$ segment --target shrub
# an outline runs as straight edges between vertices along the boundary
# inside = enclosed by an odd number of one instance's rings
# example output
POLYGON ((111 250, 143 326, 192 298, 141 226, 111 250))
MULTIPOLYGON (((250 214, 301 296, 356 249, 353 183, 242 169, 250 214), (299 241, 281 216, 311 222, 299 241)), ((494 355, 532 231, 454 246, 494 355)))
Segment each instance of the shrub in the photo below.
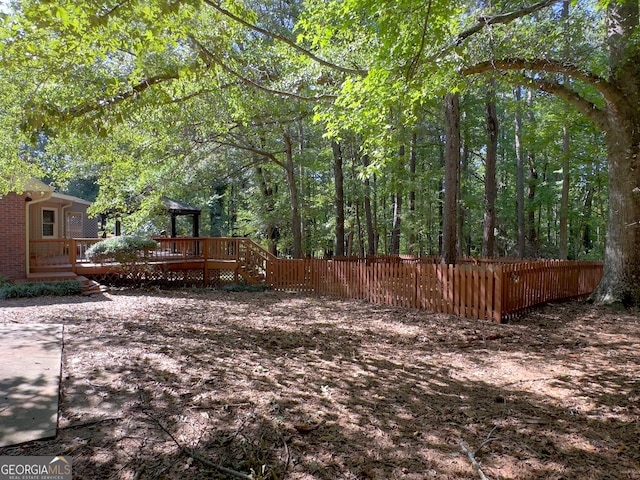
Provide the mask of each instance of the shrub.
POLYGON ((78 295, 82 293, 83 287, 80 282, 73 280, 67 280, 65 281, 46 282, 36 283, 29 283, 7 284, 0 286, 0 299, 17 298, 45 296, 61 296, 78 295))
POLYGON ((121 236, 106 239, 93 245, 86 251, 86 255, 89 260, 93 262, 101 262, 114 261, 124 264, 133 263, 139 260, 141 256, 145 251, 157 248, 157 243, 153 240, 149 238, 130 236, 121 236))

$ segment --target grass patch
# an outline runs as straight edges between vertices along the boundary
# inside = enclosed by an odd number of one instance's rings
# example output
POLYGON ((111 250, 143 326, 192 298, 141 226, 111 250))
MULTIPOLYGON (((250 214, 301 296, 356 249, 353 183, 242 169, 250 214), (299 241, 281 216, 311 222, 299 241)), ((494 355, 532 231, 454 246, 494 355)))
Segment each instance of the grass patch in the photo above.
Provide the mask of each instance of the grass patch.
POLYGON ((0 299, 19 298, 26 298, 44 296, 65 296, 78 295, 82 293, 83 287, 77 280, 67 280, 65 281, 30 283, 6 284, 0 285, 0 299))

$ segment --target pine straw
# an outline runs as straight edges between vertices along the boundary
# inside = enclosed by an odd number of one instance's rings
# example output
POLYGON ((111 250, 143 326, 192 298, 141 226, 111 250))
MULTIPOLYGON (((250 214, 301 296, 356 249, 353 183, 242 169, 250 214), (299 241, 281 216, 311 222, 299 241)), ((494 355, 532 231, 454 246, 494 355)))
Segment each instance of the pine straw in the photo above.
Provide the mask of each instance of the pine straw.
POLYGON ((87 479, 206 478, 323 479, 479 479, 479 471, 489 479, 640 479, 640 368, 637 363, 640 328, 638 312, 618 313, 577 303, 546 306, 513 324, 501 325, 349 301, 275 292, 156 291, 124 290, 93 297, 48 298, 1 301, 0 322, 65 324, 59 433, 55 439, 0 449, 0 455, 40 455, 60 453, 72 456, 75 477, 87 479))

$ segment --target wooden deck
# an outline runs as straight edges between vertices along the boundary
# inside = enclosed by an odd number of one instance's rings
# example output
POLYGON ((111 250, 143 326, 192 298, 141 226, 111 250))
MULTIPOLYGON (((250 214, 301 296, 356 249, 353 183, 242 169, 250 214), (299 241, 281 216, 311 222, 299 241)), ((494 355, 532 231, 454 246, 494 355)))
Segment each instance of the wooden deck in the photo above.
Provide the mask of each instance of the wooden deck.
POLYGON ((160 281, 176 277, 175 272, 181 272, 195 279, 199 278, 205 286, 225 280, 236 282, 243 281, 249 284, 258 284, 267 282, 269 261, 276 258, 247 238, 163 238, 156 238, 157 249, 144 252, 134 266, 112 262, 94 263, 87 258, 86 251, 102 239, 82 239, 40 240, 30 242, 30 278, 69 274, 96 277, 136 276, 149 281, 160 281))

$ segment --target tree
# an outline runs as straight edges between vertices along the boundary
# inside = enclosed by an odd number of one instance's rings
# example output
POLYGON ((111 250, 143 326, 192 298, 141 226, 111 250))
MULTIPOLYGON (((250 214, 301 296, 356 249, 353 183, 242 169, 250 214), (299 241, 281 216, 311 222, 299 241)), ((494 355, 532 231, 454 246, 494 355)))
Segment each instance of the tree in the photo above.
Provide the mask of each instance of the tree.
POLYGON ((487 95, 486 110, 487 154, 486 152, 484 183, 485 184, 484 195, 484 210, 482 256, 490 258, 494 256, 496 219, 495 204, 497 192, 496 177, 496 169, 499 127, 495 98, 495 91, 492 81, 487 95))
POLYGON ((445 162, 444 205, 443 231, 442 262, 446 264, 455 264, 457 255, 456 247, 457 233, 456 228, 457 224, 458 182, 460 163, 460 114, 459 97, 455 94, 448 94, 445 99, 446 146, 445 162))
POLYGON ((608 69, 604 76, 589 69, 589 64, 577 65, 568 59, 564 61, 545 58, 500 58, 478 63, 463 70, 465 76, 498 70, 518 73, 512 76, 512 80, 536 89, 556 95, 570 103, 603 131, 608 152, 609 184, 610 201, 604 276, 601 283, 592 296, 593 301, 600 303, 640 304, 640 251, 637 246, 640 235, 640 143, 640 111, 637 107, 640 101, 640 50, 635 43, 639 26, 639 6, 637 1, 611 0, 606 6, 606 34, 604 39, 608 69), (562 83, 562 77, 571 79, 573 83, 562 83), (599 94, 599 100, 592 97, 593 93, 599 94), (580 89, 585 86, 590 87, 585 91, 580 89))
MULTIPOLYGON (((386 7, 363 0, 350 2, 350 15, 341 14, 353 23, 354 19, 376 19, 361 24, 375 30, 377 54, 362 85, 377 81, 393 86, 402 78, 408 91, 429 96, 450 84, 458 84, 450 71, 457 70, 466 78, 492 72, 502 72, 501 81, 553 94, 570 103, 603 131, 608 151, 610 205, 604 278, 592 298, 599 303, 618 302, 640 304, 640 251, 636 247, 640 233, 640 170, 639 166, 640 132, 640 81, 640 50, 637 46, 639 8, 637 0, 621 0, 577 2, 565 22, 561 22, 560 0, 545 0, 509 11, 510 2, 505 2, 506 13, 497 13, 474 2, 459 7, 439 2, 429 2, 427 8, 412 10, 413 2, 405 1, 377 16, 386 7), (559 49, 559 38, 570 34, 574 40, 571 51, 559 49), (606 28, 600 27, 606 19, 606 28)), ((342 93, 354 99, 351 91, 342 93)), ((380 102, 377 97, 368 102, 380 102)))

